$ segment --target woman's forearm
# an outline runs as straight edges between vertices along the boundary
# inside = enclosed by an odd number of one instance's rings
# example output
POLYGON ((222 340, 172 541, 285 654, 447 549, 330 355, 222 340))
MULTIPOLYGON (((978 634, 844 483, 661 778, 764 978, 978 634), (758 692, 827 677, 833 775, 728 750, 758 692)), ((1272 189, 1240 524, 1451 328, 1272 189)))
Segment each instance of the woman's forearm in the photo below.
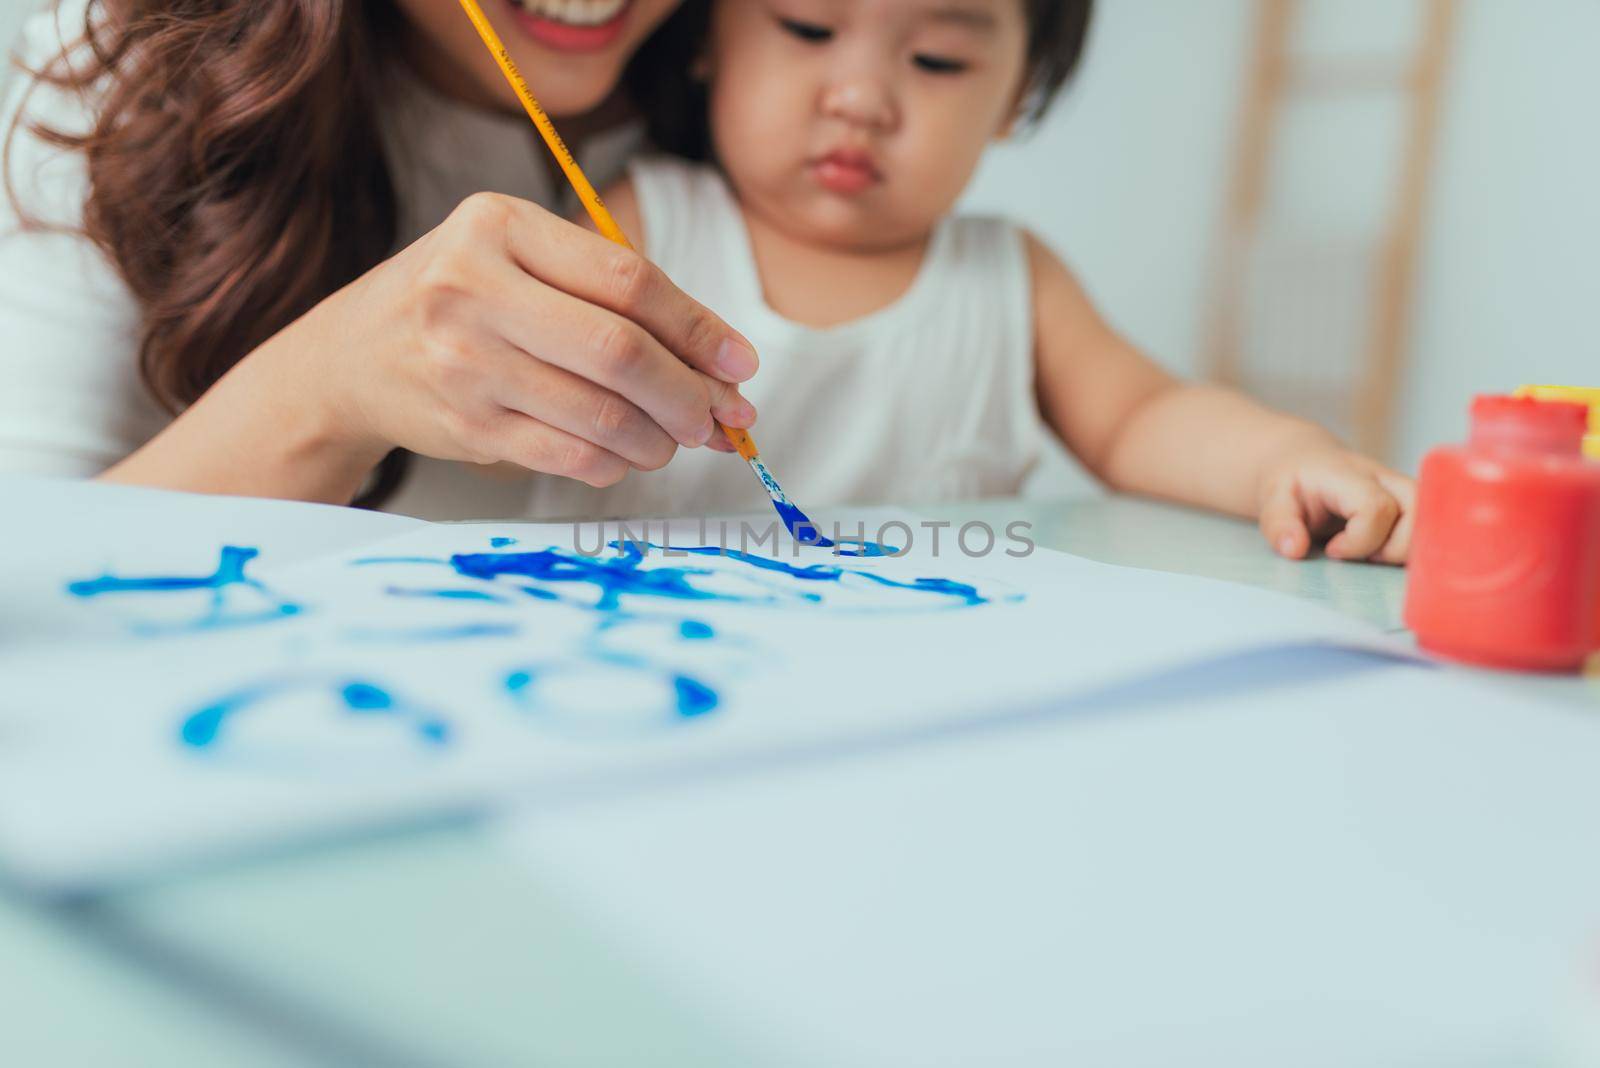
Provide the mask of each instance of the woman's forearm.
POLYGON ((285 348, 294 340, 281 335, 241 362, 151 441, 101 475, 103 481, 197 492, 348 504, 387 449, 380 443, 364 441, 349 433, 349 421, 316 389, 316 380, 302 374, 306 363, 285 348))
POLYGON ((1302 450, 1338 448, 1338 442, 1329 432, 1307 421, 1274 412, 1233 391, 1219 387, 1176 382, 1144 399, 1126 420, 1112 444, 1098 473, 1112 487, 1249 517, 1258 514, 1263 482, 1268 472, 1286 456, 1302 450))

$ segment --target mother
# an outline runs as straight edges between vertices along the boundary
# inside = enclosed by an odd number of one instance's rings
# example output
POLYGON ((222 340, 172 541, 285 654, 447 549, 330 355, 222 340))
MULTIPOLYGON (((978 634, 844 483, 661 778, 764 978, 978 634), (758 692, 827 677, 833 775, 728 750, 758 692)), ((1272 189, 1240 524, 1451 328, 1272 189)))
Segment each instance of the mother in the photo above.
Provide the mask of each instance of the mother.
MULTIPOLYGON (((359 498, 427 516, 595 513, 627 470, 660 468, 680 447, 721 446, 712 419, 749 427, 756 414, 737 390, 758 362, 747 341, 644 261, 554 214, 571 204, 542 147, 456 3, 439 0, 67 0, 26 25, 20 52, 30 74, 17 80, 5 114, 7 195, 0 211, 0 470, 100 476, 111 482, 344 503, 359 498), (516 465, 514 478, 448 461, 516 465)), ((697 32, 695 15, 672 0, 489 0, 489 15, 598 185, 609 182, 647 137, 632 101, 653 101, 656 125, 671 124, 673 101, 657 89, 697 32)))

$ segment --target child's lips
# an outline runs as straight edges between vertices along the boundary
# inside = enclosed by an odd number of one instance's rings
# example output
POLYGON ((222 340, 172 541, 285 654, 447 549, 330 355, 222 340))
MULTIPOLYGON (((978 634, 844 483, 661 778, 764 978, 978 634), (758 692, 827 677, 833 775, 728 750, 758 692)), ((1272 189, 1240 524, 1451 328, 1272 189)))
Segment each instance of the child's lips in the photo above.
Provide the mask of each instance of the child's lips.
POLYGON ((810 167, 818 182, 829 191, 844 195, 858 194, 882 182, 884 177, 871 155, 863 152, 847 150, 837 150, 812 160, 810 167))

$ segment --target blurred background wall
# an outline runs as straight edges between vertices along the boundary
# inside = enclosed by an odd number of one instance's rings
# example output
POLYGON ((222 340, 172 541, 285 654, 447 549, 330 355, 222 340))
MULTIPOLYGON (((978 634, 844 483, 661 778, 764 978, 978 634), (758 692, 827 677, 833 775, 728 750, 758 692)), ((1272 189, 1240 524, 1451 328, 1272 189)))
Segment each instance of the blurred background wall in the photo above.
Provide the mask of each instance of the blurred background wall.
MULTIPOLYGON (((1441 90, 1437 140, 1421 223, 1410 331, 1402 355, 1389 459, 1411 470, 1430 445, 1463 434, 1470 396, 1531 381, 1600 385, 1600 266, 1600 140, 1594 116, 1600 101, 1600 0, 1458 0, 1441 90)), ((970 206, 1024 217, 1072 263, 1115 324, 1174 370, 1191 375, 1204 370, 1222 229, 1262 0, 1101 0, 1081 80, 1061 107, 1031 139, 996 151, 969 193, 970 206)), ((1374 237, 1387 217, 1405 126, 1400 93, 1356 90, 1308 96, 1285 107, 1273 152, 1260 244, 1253 252, 1251 360, 1302 373, 1337 364, 1366 336, 1374 237)), ((1329 64, 1401 62, 1416 46, 1425 0, 1299 0, 1291 34, 1298 53, 1329 64)))
MULTIPOLYGON (((1532 381, 1600 385, 1600 268, 1595 264, 1600 236, 1600 0, 1457 0, 1442 84, 1436 144, 1422 213, 1410 323, 1397 377, 1389 459, 1411 469, 1430 444, 1462 434, 1470 395, 1532 381)), ((1237 169, 1242 119, 1264 0, 1100 0, 1085 67, 1078 82, 1039 131, 996 151, 973 183, 967 206, 1024 219, 1067 258, 1115 324, 1170 367, 1187 375, 1207 372, 1226 204, 1237 169)), ((1408 130, 1403 93, 1360 87, 1308 95, 1285 104, 1276 123, 1261 214, 1245 275, 1243 357, 1255 378, 1286 380, 1297 404, 1332 408, 1370 329, 1373 257, 1389 213, 1408 130)), ((1417 46, 1426 0, 1295 0, 1290 36, 1296 56, 1332 69, 1403 64, 1417 46)), ((36 0, 0 0, 0 39, 8 40, 36 0)), ((1057 464, 1037 488, 1060 493, 1076 477, 1057 464)))

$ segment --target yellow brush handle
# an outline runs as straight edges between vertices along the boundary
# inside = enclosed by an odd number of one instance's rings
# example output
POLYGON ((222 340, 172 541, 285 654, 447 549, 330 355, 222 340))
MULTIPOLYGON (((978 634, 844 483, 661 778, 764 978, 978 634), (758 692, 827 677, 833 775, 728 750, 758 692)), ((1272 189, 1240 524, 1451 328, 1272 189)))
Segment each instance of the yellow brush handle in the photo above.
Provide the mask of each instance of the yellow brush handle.
MULTIPOLYGON (((602 235, 615 243, 631 249, 633 245, 607 209, 600 195, 589 181, 532 91, 501 39, 476 0, 459 0, 461 6, 508 81, 597 228, 602 235)), ((719 422, 718 426, 743 458, 750 460, 758 454, 755 444, 748 431, 726 427, 719 422)))
POLYGON ((606 208, 601 197, 588 180, 540 104, 494 28, 476 0, 460 0, 461 6, 513 89, 593 221, 602 234, 615 243, 631 248, 631 243, 606 208))

